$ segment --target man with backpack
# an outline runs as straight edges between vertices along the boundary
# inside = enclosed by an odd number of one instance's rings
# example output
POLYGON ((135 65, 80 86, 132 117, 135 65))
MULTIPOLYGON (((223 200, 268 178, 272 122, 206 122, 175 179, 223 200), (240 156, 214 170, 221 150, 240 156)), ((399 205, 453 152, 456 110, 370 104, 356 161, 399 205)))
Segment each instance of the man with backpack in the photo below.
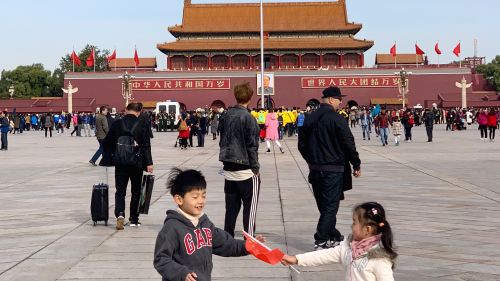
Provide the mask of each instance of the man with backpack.
POLYGON ((103 159, 99 165, 104 166, 115 165, 115 183, 116 187, 115 200, 115 215, 117 219, 116 229, 120 230, 124 229, 126 189, 129 179, 131 183, 131 191, 132 195, 130 203, 130 215, 129 219, 131 227, 140 227, 138 208, 139 204, 143 171, 153 172, 153 164, 151 152, 150 134, 148 126, 138 118, 143 107, 141 103, 131 103, 127 105, 126 114, 123 118, 115 121, 103 141, 103 159))

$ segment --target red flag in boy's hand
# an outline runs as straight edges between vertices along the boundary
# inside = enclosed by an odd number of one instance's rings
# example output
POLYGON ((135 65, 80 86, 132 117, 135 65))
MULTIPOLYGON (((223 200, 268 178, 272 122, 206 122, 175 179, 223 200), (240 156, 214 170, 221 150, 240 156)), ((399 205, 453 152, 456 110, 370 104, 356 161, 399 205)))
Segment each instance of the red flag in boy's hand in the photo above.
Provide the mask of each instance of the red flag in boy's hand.
POLYGON ((243 231, 244 237, 246 238, 246 242, 245 247, 247 251, 258 259, 263 261, 269 264, 274 265, 278 264, 281 260, 285 254, 281 250, 277 249, 272 250, 247 233, 243 231))

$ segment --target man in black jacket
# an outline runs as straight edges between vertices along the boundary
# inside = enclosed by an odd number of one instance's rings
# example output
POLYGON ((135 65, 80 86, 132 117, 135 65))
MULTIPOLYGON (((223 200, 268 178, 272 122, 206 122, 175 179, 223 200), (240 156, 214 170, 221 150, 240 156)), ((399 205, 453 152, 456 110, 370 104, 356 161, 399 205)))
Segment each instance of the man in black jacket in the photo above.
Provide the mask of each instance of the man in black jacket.
POLYGON ((320 215, 315 235, 315 249, 323 249, 338 246, 343 238, 341 234, 336 228, 336 217, 344 190, 350 189, 352 181, 349 162, 353 167, 355 177, 359 177, 361 173, 360 166, 361 162, 355 146, 354 138, 348 126, 346 119, 336 112, 342 101, 342 97, 340 89, 336 87, 329 87, 323 91, 322 103, 319 109, 306 118, 303 126, 299 133, 298 147, 301 154, 308 164, 310 170, 309 178, 320 215))
POLYGON ((116 227, 119 231, 124 229, 125 208, 125 203, 126 191, 129 179, 131 182, 131 191, 132 195, 130 203, 130 227, 140 227, 138 208, 140 197, 143 170, 149 172, 153 172, 153 164, 151 152, 150 133, 151 128, 145 124, 138 118, 142 109, 142 103, 131 103, 126 107, 126 115, 121 119, 115 121, 110 128, 108 133, 103 142, 103 158, 100 165, 105 166, 115 165, 115 183, 116 187, 115 200, 115 215, 117 219, 117 223, 116 227), (133 166, 127 166, 117 163, 113 163, 112 157, 116 150, 118 137, 132 135, 138 152, 138 158, 133 166))
POLYGON ((249 83, 244 83, 236 86, 234 90, 237 105, 228 109, 227 113, 221 115, 219 126, 221 139, 219 144, 220 148, 219 160, 223 163, 224 174, 226 178, 224 187, 225 197, 225 205, 226 209, 224 230, 234 237, 234 232, 236 221, 243 201, 243 220, 244 230, 252 236, 254 233, 260 184, 258 155, 259 141, 259 128, 255 119, 248 111, 247 107, 253 95, 253 91, 249 83))

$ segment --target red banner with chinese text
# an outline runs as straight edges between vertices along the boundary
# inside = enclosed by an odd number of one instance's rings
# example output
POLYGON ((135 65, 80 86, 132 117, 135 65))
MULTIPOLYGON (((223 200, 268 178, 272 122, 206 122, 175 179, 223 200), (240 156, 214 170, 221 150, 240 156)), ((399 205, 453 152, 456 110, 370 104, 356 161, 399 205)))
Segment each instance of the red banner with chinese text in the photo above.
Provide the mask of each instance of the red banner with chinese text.
POLYGON ((349 88, 391 88, 398 87, 399 80, 398 76, 357 76, 353 77, 302 77, 302 89, 311 89, 324 88, 332 86, 342 87, 349 88))
POLYGON ((151 79, 143 80, 135 79, 131 81, 132 89, 135 91, 143 91, 166 90, 225 90, 230 89, 230 79, 151 79))

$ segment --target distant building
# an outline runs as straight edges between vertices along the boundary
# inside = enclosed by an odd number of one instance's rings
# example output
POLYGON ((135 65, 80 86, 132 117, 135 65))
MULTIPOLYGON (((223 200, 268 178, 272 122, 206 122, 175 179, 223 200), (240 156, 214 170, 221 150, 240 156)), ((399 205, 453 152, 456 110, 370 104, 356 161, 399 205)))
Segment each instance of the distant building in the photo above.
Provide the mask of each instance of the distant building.
POLYGON ((157 67, 157 63, 156 58, 139 58, 139 63, 137 66, 133 58, 116 58, 118 59, 111 60, 108 65, 110 71, 139 71, 154 72, 157 67))
POLYGON ((375 63, 377 67, 385 67, 387 66, 392 67, 396 66, 397 67, 413 66, 422 65, 426 64, 426 59, 424 55, 410 54, 397 54, 395 57, 390 54, 376 54, 375 63))
MULTIPOLYGON (((265 53, 264 62, 265 68, 270 70, 283 69, 298 69, 352 67, 364 67, 364 53, 374 45, 374 41, 360 40, 353 37, 363 28, 361 24, 348 22, 345 0, 333 2, 265 3, 264 8, 265 53)), ((227 69, 246 70, 259 69, 261 64, 260 53, 260 4, 192 4, 190 0, 184 0, 183 24, 169 27, 169 32, 178 40, 157 45, 158 49, 167 55, 167 70, 220 70, 227 69)))

